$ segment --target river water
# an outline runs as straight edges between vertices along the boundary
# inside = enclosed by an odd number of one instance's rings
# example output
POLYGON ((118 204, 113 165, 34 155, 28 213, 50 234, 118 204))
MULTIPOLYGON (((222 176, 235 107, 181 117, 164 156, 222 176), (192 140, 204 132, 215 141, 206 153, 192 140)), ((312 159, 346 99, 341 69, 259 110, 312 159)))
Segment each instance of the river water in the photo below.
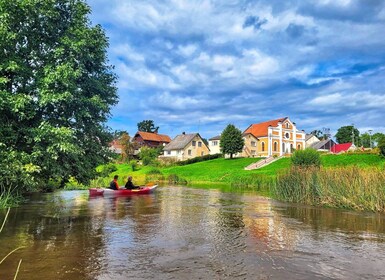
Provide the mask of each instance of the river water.
MULTIPOLYGON (((0 260, 8 253, 18 247, 23 246, 7 258, 0 266, 0 279, 12 279, 21 258, 22 262, 17 279, 67 279, 71 280, 86 279, 385 279, 385 215, 330 209, 324 209, 281 203, 249 193, 234 193, 212 190, 170 186, 158 188, 155 194, 130 197, 108 198, 89 198, 87 191, 68 191, 31 196, 23 206, 12 208, 0 238, 0 260)), ((0 227, 6 212, 0 211, 0 227)))

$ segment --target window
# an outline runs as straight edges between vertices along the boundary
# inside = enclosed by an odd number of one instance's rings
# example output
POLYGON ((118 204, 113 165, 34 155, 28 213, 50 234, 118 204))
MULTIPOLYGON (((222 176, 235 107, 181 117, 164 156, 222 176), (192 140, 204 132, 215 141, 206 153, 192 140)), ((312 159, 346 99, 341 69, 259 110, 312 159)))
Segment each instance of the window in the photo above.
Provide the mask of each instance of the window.
POLYGON ((192 141, 192 146, 196 147, 194 146, 196 146, 196 141, 192 141))
POLYGON ((273 151, 277 152, 275 151, 277 151, 277 147, 278 143, 276 142, 274 142, 273 151))
POLYGON ((213 146, 217 146, 218 145, 218 141, 213 141, 212 144, 213 146))
POLYGON ((171 155, 171 151, 167 151, 167 155, 171 155))
POLYGON ((256 147, 256 142, 255 141, 251 141, 251 145, 252 147, 256 147))
POLYGON ((255 150, 251 150, 251 155, 254 155, 252 156, 256 155, 256 151, 255 150))
POLYGON ((289 128, 289 123, 286 123, 286 128, 289 128))
POLYGON ((198 147, 202 147, 202 142, 199 141, 198 143, 198 147))
POLYGON ((288 139, 290 138, 290 134, 288 133, 289 132, 285 133, 285 138, 288 139))
POLYGON ((293 144, 290 144, 290 152, 293 152, 293 144))
POLYGON ((297 149, 300 150, 301 149, 301 145, 298 144, 297 149))
POLYGON ((204 156, 204 152, 202 150, 201 155, 202 156, 204 156))
POLYGON ((262 145, 262 151, 265 151, 265 143, 263 141, 261 145, 262 145))
POLYGON ((191 150, 188 150, 188 155, 191 156, 192 154, 191 150))

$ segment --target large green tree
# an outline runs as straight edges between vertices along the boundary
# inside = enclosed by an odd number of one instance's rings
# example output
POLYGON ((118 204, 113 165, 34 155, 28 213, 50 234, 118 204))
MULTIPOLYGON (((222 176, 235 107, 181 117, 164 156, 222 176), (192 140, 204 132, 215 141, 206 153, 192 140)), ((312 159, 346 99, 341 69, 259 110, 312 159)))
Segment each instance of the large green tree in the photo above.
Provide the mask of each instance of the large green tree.
POLYGON ((339 128, 335 136, 338 143, 342 144, 343 143, 350 143, 354 140, 355 145, 359 144, 360 140, 359 135, 360 137, 360 132, 354 126, 350 125, 348 126, 343 126, 339 128))
POLYGON ((16 180, 19 185, 37 183, 53 179, 64 182, 72 175, 81 182, 87 182, 94 174, 95 166, 106 161, 108 154, 107 144, 110 140, 110 133, 105 124, 110 113, 110 106, 117 103, 116 77, 108 63, 106 52, 108 41, 100 25, 93 26, 88 19, 90 8, 83 0, 0 0, 0 114, 1 118, 0 129, 0 172, 1 184, 16 180), (14 165, 14 172, 6 165, 10 160, 14 165), (12 173, 23 174, 21 178, 15 178, 12 173))
POLYGON ((232 124, 229 124, 223 131, 221 135, 220 143, 220 147, 223 154, 230 154, 230 158, 233 158, 233 154, 235 154, 239 152, 242 152, 244 144, 244 140, 242 136, 242 132, 232 124))
POLYGON ((137 124, 138 128, 139 131, 148 132, 155 133, 153 132, 158 132, 159 127, 155 127, 154 122, 153 120, 143 120, 137 124))

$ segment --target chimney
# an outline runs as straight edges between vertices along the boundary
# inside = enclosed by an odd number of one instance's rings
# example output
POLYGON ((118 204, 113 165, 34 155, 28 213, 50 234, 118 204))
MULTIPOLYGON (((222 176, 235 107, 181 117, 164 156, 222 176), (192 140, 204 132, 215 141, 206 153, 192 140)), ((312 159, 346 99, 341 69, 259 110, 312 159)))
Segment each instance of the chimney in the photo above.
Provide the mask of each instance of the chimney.
POLYGON ((185 132, 182 132, 182 135, 185 135, 185 132))

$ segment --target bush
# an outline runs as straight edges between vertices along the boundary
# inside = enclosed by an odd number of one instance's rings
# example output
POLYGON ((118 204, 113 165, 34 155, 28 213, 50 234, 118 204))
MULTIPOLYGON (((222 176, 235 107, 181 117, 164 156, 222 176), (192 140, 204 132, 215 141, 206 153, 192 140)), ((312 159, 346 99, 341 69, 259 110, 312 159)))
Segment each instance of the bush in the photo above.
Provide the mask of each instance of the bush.
POLYGON ((222 154, 215 154, 211 155, 210 154, 206 155, 189 159, 184 161, 180 161, 176 163, 176 164, 181 166, 191 164, 193 163, 205 161, 219 158, 223 156, 222 154))
POLYGON ((111 173, 116 171, 117 170, 117 166, 116 168, 115 164, 110 163, 105 165, 104 165, 99 173, 101 177, 106 177, 110 175, 111 173))
POLYGON ((159 150, 156 148, 143 147, 140 149, 140 153, 139 156, 142 161, 142 163, 145 167, 146 166, 150 164, 157 158, 159 154, 159 150))
POLYGON ((136 170, 138 165, 137 160, 131 160, 129 163, 130 167, 131 165, 132 171, 135 171, 136 170))
POLYGON ((380 155, 385 157, 385 137, 384 137, 380 139, 378 143, 377 148, 379 149, 379 153, 380 155))
POLYGON ((294 166, 301 167, 309 167, 311 166, 316 167, 320 167, 321 165, 321 160, 320 155, 316 150, 308 148, 309 149, 301 150, 297 150, 293 153, 291 157, 291 161, 294 166))
POLYGON ((168 176, 168 180, 169 184, 170 184, 187 185, 188 181, 182 178, 181 178, 175 174, 171 174, 168 176))

